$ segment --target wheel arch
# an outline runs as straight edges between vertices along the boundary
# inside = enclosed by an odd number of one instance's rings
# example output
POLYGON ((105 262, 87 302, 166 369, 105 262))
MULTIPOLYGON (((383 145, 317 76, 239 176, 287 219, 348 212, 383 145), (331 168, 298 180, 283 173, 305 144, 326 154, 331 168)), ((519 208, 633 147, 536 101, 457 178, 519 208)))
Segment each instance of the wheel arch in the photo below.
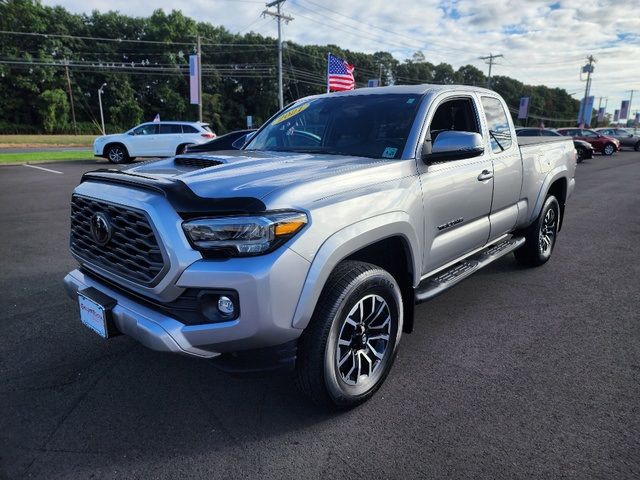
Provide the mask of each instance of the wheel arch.
POLYGON ((125 151, 128 156, 130 156, 130 152, 128 147, 123 142, 119 141, 112 141, 108 143, 103 147, 103 155, 107 155, 107 152, 110 147, 115 146, 121 146, 125 151))
POLYGON ((529 220, 529 225, 537 218, 541 211, 545 200, 549 194, 553 194, 557 198, 560 205, 560 219, 559 230, 561 229, 564 216, 565 204, 569 194, 570 194, 569 187, 568 171, 565 167, 561 167, 548 174, 540 190, 529 220))
POLYGON ((360 260, 379 266, 393 275, 402 290, 404 309, 405 332, 411 330, 413 323, 413 287, 419 283, 422 262, 417 234, 406 212, 392 212, 355 223, 335 233, 324 242, 316 254, 308 273, 294 314, 293 323, 294 328, 305 328, 310 320, 319 298, 329 276, 338 264, 346 260, 360 260))

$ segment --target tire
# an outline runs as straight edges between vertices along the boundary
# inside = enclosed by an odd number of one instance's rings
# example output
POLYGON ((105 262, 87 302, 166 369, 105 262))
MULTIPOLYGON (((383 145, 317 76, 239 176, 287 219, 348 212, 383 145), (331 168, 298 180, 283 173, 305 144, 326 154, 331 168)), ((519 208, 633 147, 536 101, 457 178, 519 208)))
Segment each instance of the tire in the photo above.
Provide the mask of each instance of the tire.
POLYGON ((611 143, 607 143, 603 148, 602 153, 604 154, 602 155, 610 156, 614 154, 616 150, 614 145, 611 143))
POLYGON ((109 162, 116 164, 120 164, 129 163, 131 159, 128 154, 127 150, 123 145, 119 144, 114 144, 107 146, 105 155, 109 162))
POLYGON ((557 198, 552 195, 548 195, 544 203, 540 214, 534 223, 523 232, 526 241, 524 245, 514 252, 516 260, 521 264, 528 267, 535 267, 540 266, 547 262, 551 256, 556 242, 559 223, 560 221, 560 207, 557 198))
POLYGON ((187 148, 188 147, 194 145, 192 144, 181 144, 183 145, 179 145, 176 150, 176 155, 184 154, 187 148))
POLYGON ((587 154, 587 152, 585 148, 583 147, 579 147, 576 149, 577 153, 577 163, 582 163, 585 158, 586 158, 587 154))
POLYGON ((400 289, 395 279, 386 271, 374 265, 356 261, 345 261, 338 265, 327 280, 310 322, 300 338, 294 377, 297 388, 314 403, 334 409, 346 409, 365 402, 379 389, 391 369, 402 333, 403 307, 400 289))
POLYGON ((634 150, 636 151, 640 151, 640 141, 638 141, 634 146, 634 150))

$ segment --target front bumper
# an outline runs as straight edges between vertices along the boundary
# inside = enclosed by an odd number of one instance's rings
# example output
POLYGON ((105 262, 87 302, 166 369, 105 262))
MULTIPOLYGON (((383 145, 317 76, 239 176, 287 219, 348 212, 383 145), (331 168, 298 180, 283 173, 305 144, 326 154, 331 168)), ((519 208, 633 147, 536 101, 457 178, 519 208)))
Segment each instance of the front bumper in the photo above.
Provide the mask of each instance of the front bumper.
POLYGON ((118 330, 154 350, 175 353, 204 358, 212 358, 224 353, 264 348, 283 344, 297 339, 303 331, 292 326, 294 312, 309 265, 307 261, 288 248, 283 251, 261 257, 240 258, 217 262, 204 260, 196 262, 185 270, 178 280, 177 286, 183 288, 228 288, 238 292, 240 304, 240 316, 235 320, 194 325, 187 325, 166 314, 140 302, 103 282, 78 270, 71 271, 64 279, 66 290, 71 298, 76 299, 78 291, 91 286, 117 301, 112 311, 112 318, 118 330))

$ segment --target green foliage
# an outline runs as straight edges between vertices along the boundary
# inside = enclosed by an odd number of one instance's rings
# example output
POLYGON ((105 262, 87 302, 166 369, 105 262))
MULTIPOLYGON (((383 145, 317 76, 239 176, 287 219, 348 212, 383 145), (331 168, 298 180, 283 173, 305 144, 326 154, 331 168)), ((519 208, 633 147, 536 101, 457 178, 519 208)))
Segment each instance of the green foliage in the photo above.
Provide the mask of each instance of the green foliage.
MULTIPOLYGON (((196 34, 203 36, 203 118, 219 134, 246 126, 246 115, 252 115, 256 126, 268 119, 277 109, 276 56, 275 40, 251 32, 243 35, 232 34, 224 28, 185 17, 181 12, 157 10, 148 18, 131 17, 115 12, 83 14, 73 14, 61 7, 49 7, 35 0, 0 0, 0 30, 167 42, 162 44, 119 41, 112 42, 47 36, 1 35, 0 58, 24 62, 46 62, 54 65, 0 65, 0 130, 35 131, 71 132, 68 89, 64 65, 68 61, 79 131, 93 133, 100 120, 96 90, 105 82, 103 105, 108 132, 123 131, 144 120, 151 120, 158 113, 165 120, 195 120, 199 109, 189 103, 188 56, 194 52, 196 34)), ((447 63, 433 64, 424 52, 417 52, 408 60, 400 62, 388 52, 381 51, 371 54, 346 50, 334 45, 300 45, 286 41, 284 51, 284 90, 285 102, 326 91, 326 60, 328 52, 339 55, 355 65, 355 78, 358 85, 365 85, 368 79, 380 78, 383 84, 453 83, 484 86, 487 79, 483 72, 470 64, 455 70, 447 63)), ((493 88, 504 97, 512 108, 518 107, 520 96, 531 95, 531 114, 572 120, 577 114, 578 102, 570 97, 565 90, 526 85, 508 77, 494 76, 493 88)), ((548 126, 565 123, 544 120, 548 126)))
POLYGON ((64 91, 59 89, 46 90, 39 95, 38 107, 38 111, 43 128, 46 133, 53 133, 58 130, 67 128, 69 108, 66 95, 64 91))

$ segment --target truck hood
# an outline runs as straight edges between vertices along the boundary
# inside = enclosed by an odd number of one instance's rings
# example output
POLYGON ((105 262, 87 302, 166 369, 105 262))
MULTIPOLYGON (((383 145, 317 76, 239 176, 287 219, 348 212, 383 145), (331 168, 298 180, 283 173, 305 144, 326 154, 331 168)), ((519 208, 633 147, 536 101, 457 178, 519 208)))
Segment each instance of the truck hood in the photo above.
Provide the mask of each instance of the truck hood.
POLYGON ((397 167, 400 160, 382 160, 363 157, 266 151, 226 151, 213 154, 182 155, 174 158, 143 163, 125 170, 129 173, 170 180, 179 180, 186 184, 197 196, 208 198, 250 197, 261 199, 276 191, 304 189, 306 196, 323 197, 401 177, 403 169, 397 167))

